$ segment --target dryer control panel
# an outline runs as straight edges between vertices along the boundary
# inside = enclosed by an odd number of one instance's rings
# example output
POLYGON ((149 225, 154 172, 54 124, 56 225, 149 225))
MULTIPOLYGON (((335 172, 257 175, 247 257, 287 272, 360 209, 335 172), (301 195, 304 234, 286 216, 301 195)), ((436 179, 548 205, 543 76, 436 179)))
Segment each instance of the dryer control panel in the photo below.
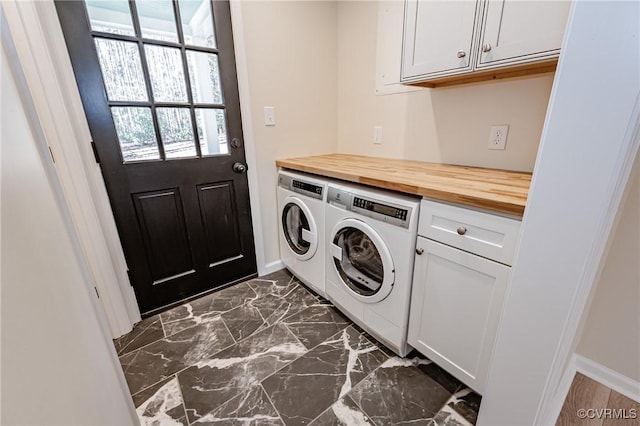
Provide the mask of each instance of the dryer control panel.
POLYGON ((328 191, 327 202, 331 204, 338 205, 361 215, 369 217, 404 228, 408 228, 411 215, 411 208, 395 205, 386 201, 382 201, 356 194, 336 188, 330 186, 328 191))
POLYGON ((278 178, 278 185, 286 189, 314 198, 322 200, 323 196, 323 186, 313 183, 298 179, 295 179, 289 176, 284 175, 280 174, 278 178))

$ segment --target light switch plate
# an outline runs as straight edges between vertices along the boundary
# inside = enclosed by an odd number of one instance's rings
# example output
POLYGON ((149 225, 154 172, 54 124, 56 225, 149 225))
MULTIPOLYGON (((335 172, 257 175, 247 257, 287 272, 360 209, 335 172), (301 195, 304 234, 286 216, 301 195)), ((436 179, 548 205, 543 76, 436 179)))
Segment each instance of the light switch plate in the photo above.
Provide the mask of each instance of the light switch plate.
POLYGON ((274 126, 276 125, 275 116, 275 108, 270 106, 266 106, 265 108, 264 106, 264 120, 265 126, 274 126))
POLYGON ((380 126, 374 126, 373 139, 373 143, 376 144, 382 144, 382 127, 380 126))

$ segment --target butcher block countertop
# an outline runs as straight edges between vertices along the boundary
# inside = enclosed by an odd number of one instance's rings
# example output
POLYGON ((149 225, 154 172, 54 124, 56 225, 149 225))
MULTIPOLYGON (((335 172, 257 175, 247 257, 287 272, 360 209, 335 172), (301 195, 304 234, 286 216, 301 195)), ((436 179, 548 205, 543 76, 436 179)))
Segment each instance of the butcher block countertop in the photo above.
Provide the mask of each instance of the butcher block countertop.
POLYGON ((331 154, 278 160, 275 163, 280 167, 377 187, 448 202, 466 205, 518 216, 523 216, 532 175, 528 173, 493 169, 411 161, 342 154, 331 154))

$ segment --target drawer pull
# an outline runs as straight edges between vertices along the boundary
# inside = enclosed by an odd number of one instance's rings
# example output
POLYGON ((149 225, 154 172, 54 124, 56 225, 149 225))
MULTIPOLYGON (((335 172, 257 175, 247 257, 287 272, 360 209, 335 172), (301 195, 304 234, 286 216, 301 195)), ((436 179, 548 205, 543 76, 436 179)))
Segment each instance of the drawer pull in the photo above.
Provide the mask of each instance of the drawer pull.
POLYGON ((467 231, 468 230, 464 227, 458 227, 457 229, 457 233, 460 235, 464 235, 467 231))
POLYGON ((417 248, 416 250, 416 254, 421 255, 424 253, 424 249, 422 248, 417 248))

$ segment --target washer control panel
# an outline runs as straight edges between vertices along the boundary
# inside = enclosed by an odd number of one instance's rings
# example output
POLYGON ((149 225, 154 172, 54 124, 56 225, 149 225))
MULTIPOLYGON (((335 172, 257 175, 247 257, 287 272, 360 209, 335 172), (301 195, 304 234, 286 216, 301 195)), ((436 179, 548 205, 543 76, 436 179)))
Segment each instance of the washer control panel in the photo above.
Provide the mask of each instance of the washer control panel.
POLYGON ((412 208, 395 205, 386 201, 382 201, 352 193, 336 188, 329 186, 327 201, 328 203, 339 206, 345 209, 359 214, 365 216, 408 229, 412 208))
POLYGON ((279 175, 278 180, 278 185, 283 188, 290 190, 294 192, 302 194, 309 197, 322 200, 323 196, 323 191, 324 187, 320 185, 302 180, 298 179, 295 179, 290 176, 284 175, 279 175))

